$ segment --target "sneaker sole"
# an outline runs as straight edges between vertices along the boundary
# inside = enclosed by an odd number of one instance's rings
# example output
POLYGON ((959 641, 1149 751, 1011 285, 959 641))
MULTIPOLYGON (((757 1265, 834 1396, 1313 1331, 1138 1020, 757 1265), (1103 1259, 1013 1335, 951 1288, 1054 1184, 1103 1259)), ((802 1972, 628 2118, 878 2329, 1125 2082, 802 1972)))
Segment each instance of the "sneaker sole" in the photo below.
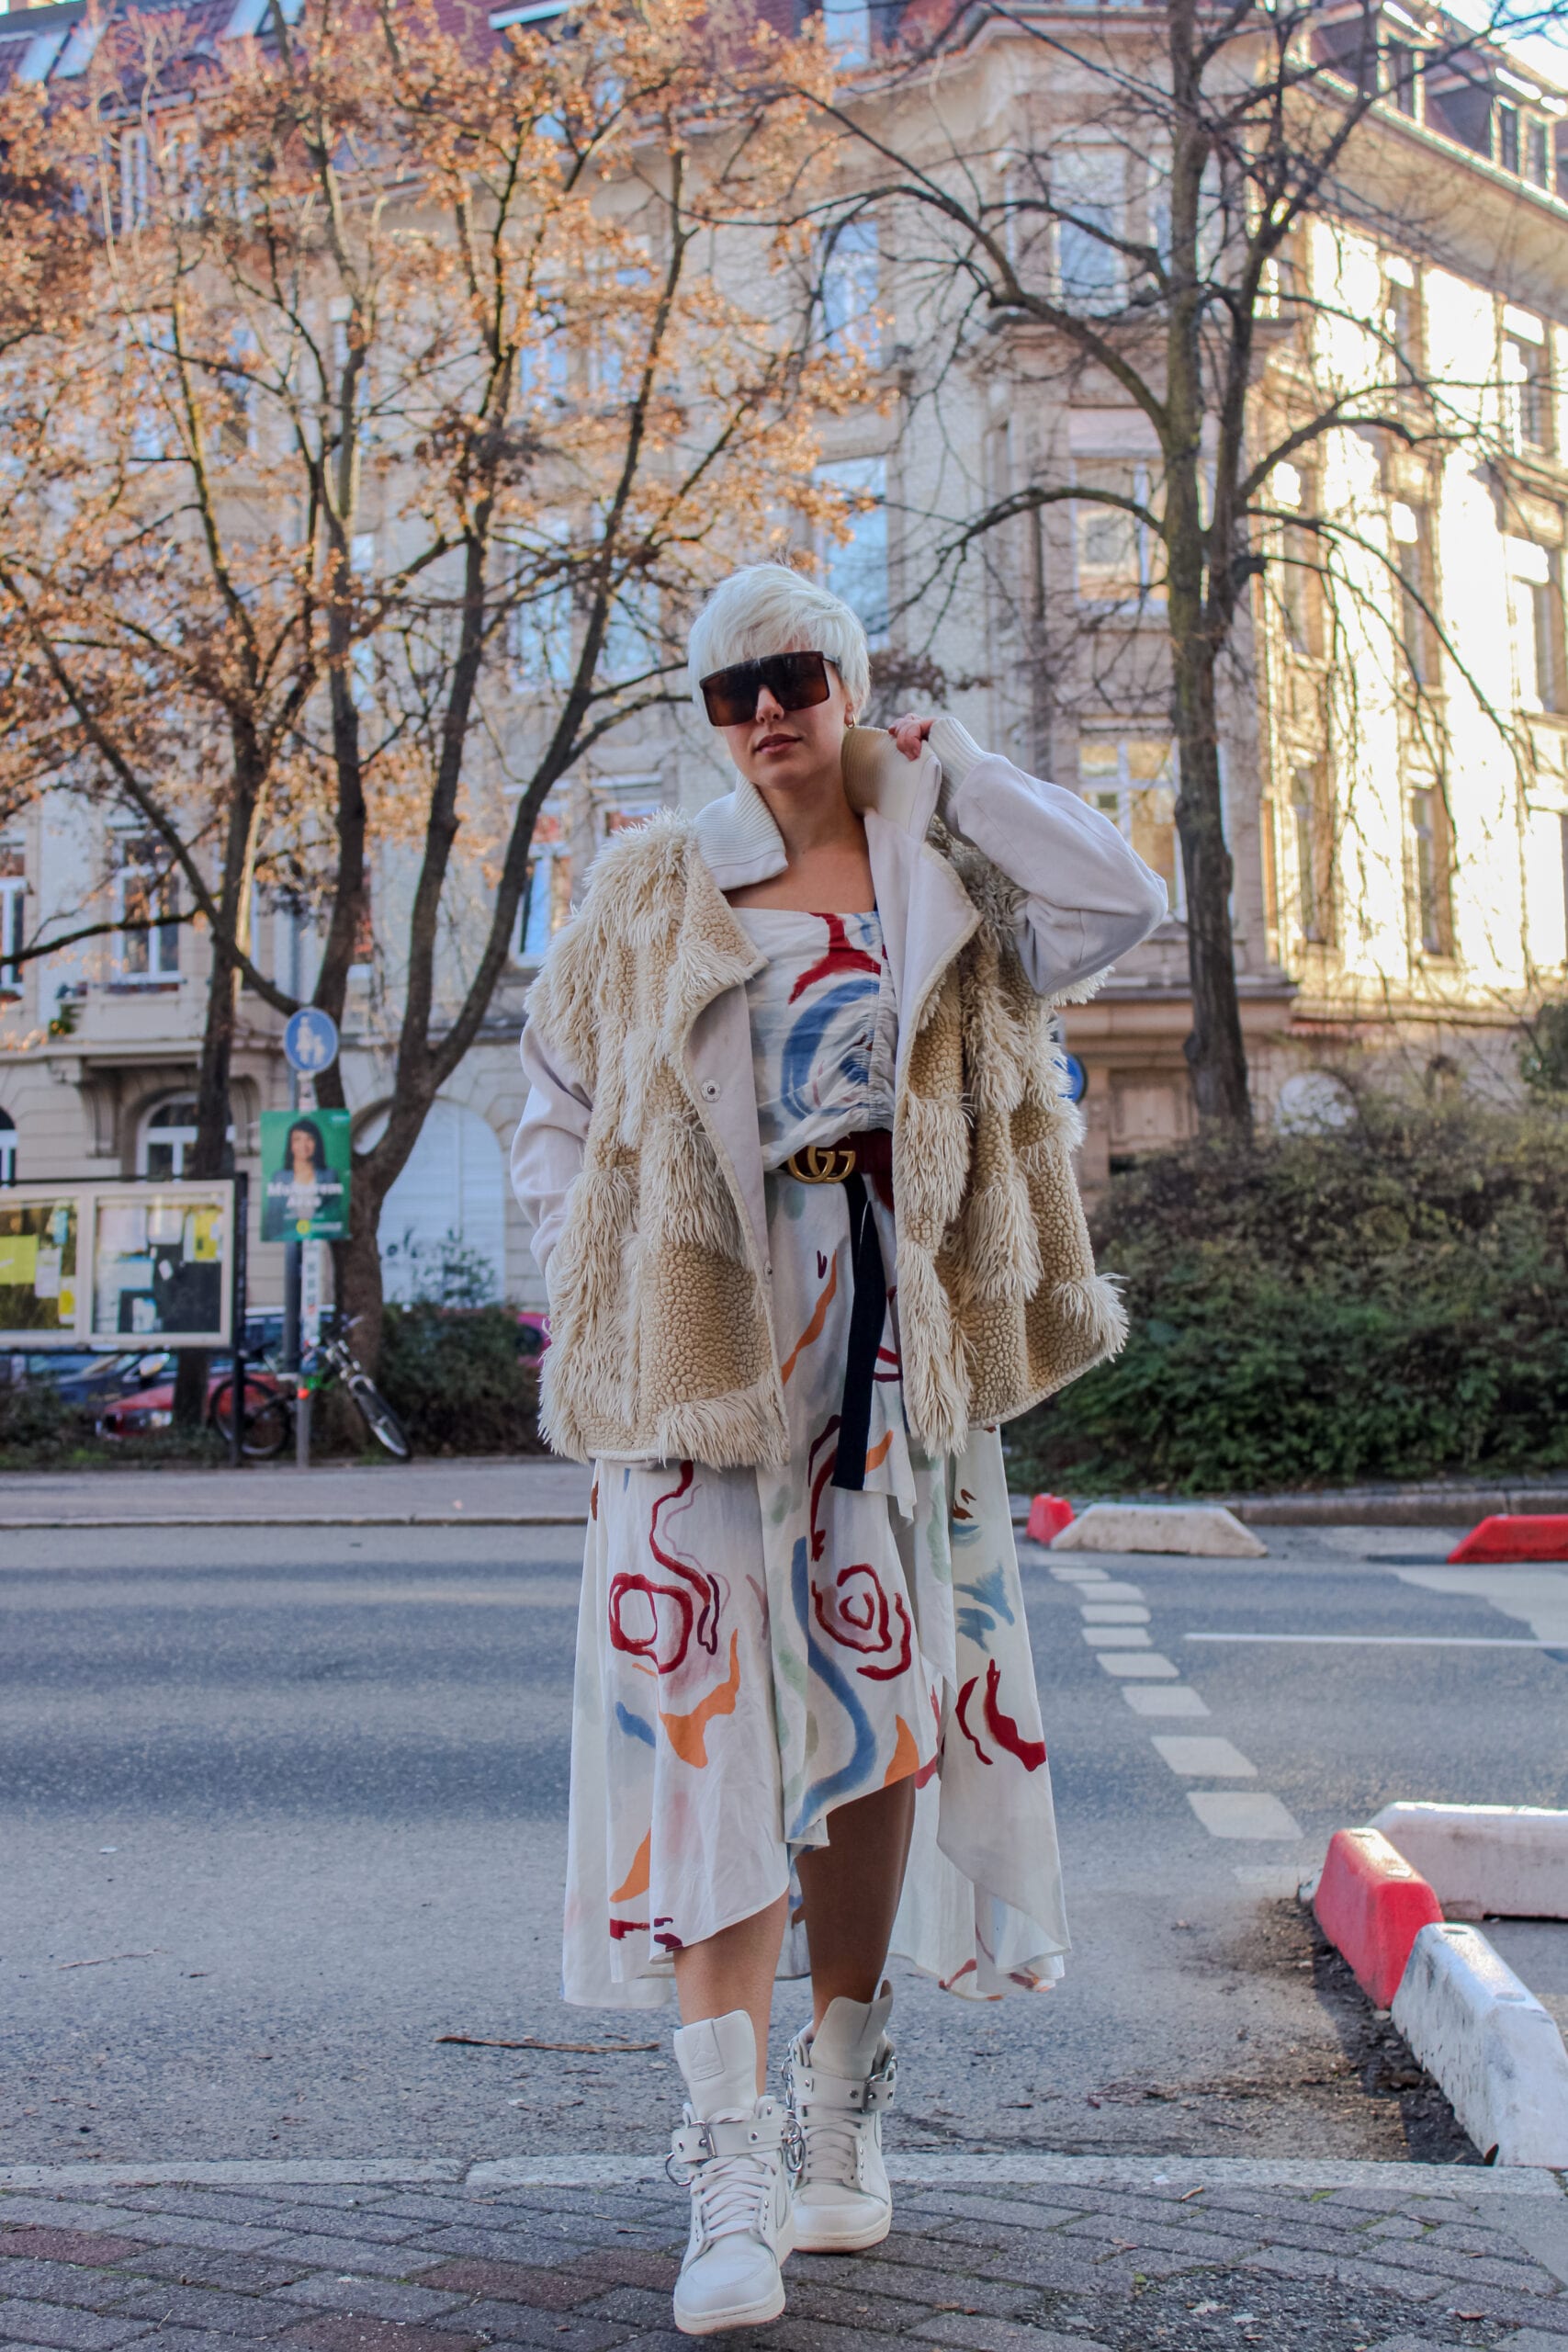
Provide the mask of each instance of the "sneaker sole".
POLYGON ((818 2254, 852 2253, 864 2250, 879 2243, 889 2234, 891 2227, 891 2211, 872 2223, 864 2225, 858 2231, 840 2234, 815 2233, 797 2216, 795 2241, 795 2248, 800 2251, 818 2254))
POLYGON ((780 2316, 785 2308, 785 2297, 782 2284, 773 2295, 748 2305, 731 2307, 722 2312, 689 2317, 683 2316, 678 2302, 674 2305, 675 2324, 680 2333, 694 2336, 716 2334, 729 2329, 767 2324, 780 2316))

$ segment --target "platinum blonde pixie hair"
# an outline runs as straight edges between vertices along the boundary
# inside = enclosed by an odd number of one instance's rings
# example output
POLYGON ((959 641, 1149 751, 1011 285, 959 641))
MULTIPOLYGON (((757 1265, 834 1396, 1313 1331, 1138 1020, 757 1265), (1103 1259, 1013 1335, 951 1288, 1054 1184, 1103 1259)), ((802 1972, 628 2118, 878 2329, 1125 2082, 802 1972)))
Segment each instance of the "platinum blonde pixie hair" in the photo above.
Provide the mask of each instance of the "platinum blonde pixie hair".
POLYGON ((793 650, 818 650, 830 660, 843 682, 851 711, 858 717, 864 710, 870 693, 869 656, 865 629, 851 607, 831 592, 783 563, 772 561, 739 569, 716 587, 698 613, 689 635, 688 663, 693 700, 702 709, 701 678, 750 658, 793 650))

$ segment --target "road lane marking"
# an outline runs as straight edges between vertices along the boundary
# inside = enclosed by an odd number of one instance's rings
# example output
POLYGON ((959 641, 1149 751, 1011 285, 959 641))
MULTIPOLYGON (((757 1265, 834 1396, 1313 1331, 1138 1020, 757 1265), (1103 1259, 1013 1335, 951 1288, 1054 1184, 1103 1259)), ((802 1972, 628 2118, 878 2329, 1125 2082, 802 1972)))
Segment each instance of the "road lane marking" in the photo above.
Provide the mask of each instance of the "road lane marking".
POLYGON ((1197 1691, 1187 1685, 1178 1684, 1165 1687, 1122 1687, 1121 1695, 1131 1709, 1145 1717, 1188 1717, 1207 1716, 1211 1712, 1197 1691))
POLYGON ((1179 1670, 1171 1661, 1161 1654, 1150 1652, 1100 1652, 1095 1653, 1102 1668, 1111 1675, 1148 1679, 1179 1679, 1179 1670))
POLYGON ((1241 1633, 1203 1631, 1186 1634, 1182 1638, 1189 1643, 1367 1646, 1420 1646, 1474 1648, 1519 1647, 1530 1649, 1554 1649, 1568 1645, 1568 1639, 1556 1641, 1513 1637, 1417 1635, 1386 1635, 1354 1634, 1241 1633))
POLYGON ((1107 1579, 1085 1598, 1095 1602, 1126 1602, 1142 1603, 1145 1598, 1143 1589, 1130 1583, 1107 1579))
POLYGON ((1142 1627, 1128 1625, 1100 1625, 1089 1624, 1080 1629, 1082 1638, 1089 1647, 1103 1650, 1126 1650, 1145 1649, 1152 1646, 1151 1634, 1142 1627))
POLYGON ((1087 1602, 1079 1605, 1086 1623, 1103 1624, 1148 1624, 1152 1616, 1148 1608, 1119 1603, 1087 1602))
POLYGON ((1218 1736, 1153 1735, 1152 1745, 1176 1774, 1201 1778, 1258 1778, 1258 1768, 1227 1739, 1218 1736))
POLYGON ((368 1606, 494 1607, 576 1610, 581 1602, 581 1577, 530 1576, 502 1584, 360 1582, 340 1577, 266 1579, 264 1571, 254 1571, 259 1581, 241 1586, 202 1576, 188 1579, 141 1578, 131 1571, 120 1581, 52 1582, 6 1589, 0 1599, 5 1610, 36 1610, 52 1612, 91 1610, 184 1610, 352 1609, 368 1606))
POLYGON ((1263 1792, 1188 1790, 1187 1800, 1206 1830, 1213 1837, 1229 1839, 1278 1840, 1300 1840, 1304 1833, 1277 1795, 1263 1792))

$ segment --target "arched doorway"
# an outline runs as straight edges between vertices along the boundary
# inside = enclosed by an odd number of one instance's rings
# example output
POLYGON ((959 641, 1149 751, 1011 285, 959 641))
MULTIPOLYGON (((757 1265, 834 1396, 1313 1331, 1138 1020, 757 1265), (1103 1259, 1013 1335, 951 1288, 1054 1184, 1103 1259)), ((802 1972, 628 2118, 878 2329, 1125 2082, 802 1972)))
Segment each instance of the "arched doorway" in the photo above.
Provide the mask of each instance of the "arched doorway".
MULTIPOLYGON (((400 1303, 423 1296, 472 1305, 504 1295, 504 1227, 506 1182, 501 1143, 486 1120, 473 1108, 439 1099, 432 1106, 413 1151, 384 1200, 378 1229, 386 1298, 400 1303)), ((367 1132, 370 1141, 385 1123, 382 1114, 367 1132)))

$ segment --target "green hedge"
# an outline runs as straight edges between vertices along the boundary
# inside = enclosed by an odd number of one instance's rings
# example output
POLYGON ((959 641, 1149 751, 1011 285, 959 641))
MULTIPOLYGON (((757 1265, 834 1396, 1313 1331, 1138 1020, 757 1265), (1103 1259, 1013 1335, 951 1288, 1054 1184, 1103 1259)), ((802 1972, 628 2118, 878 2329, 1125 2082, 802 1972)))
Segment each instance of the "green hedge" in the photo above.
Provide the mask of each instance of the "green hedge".
POLYGON ((1094 1223, 1100 1266, 1122 1278, 1134 1331, 1123 1353, 1008 1430, 1014 1484, 1098 1490, 1243 1491, 1462 1473, 1535 1473, 1568 1466, 1568 1116, 1552 1105, 1516 1114, 1371 1100, 1338 1131, 1263 1139, 1249 1152, 1195 1147, 1156 1158, 1113 1182, 1094 1223))
POLYGON ((501 1305, 464 1309, 419 1303, 386 1310, 377 1382, 406 1427, 417 1454, 532 1453, 544 1452, 536 1429, 537 1374, 518 1363, 516 1312, 501 1305))

